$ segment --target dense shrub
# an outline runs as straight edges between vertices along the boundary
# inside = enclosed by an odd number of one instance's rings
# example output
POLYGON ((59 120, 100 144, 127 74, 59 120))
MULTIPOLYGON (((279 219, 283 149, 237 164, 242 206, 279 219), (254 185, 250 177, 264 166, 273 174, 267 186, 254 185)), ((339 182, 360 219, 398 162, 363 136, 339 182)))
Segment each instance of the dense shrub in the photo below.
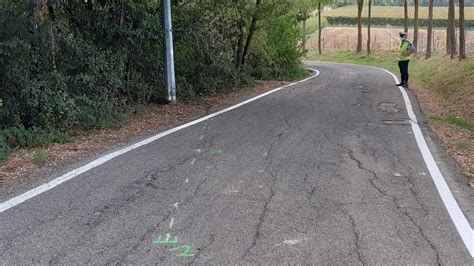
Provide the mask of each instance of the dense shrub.
POLYGON ((0 135, 0 163, 1 163, 8 159, 9 154, 10 156, 11 150, 11 149, 9 145, 7 144, 6 139, 4 136, 0 135))
POLYGON ((255 47, 254 52, 249 59, 248 70, 254 77, 261 79, 271 79, 288 80, 297 79, 308 74, 299 60, 301 53, 297 48, 298 42, 298 37, 300 34, 299 26, 295 18, 297 13, 292 13, 282 14, 274 13, 261 24, 272 30, 262 31, 257 37, 257 42, 259 46, 255 47))
MULTIPOLYGON (((0 2, 0 97, 3 101, 0 111, 0 153, 3 157, 12 149, 45 145, 50 142, 64 142, 71 129, 85 129, 111 127, 116 126, 127 120, 127 110, 137 104, 154 102, 167 103, 164 72, 164 31, 161 24, 162 14, 160 1, 40 1, 5 0, 0 2)), ((241 1, 237 4, 229 1, 172 1, 174 47, 178 100, 192 100, 212 93, 226 91, 249 83, 253 78, 264 79, 294 79, 307 74, 300 62, 301 55, 297 46, 300 35, 295 9, 292 3, 265 2, 259 6, 253 1, 241 1), (237 62, 239 35, 253 40, 248 51, 246 64, 237 62), (250 20, 258 17, 258 25, 252 36, 250 28, 250 20)))

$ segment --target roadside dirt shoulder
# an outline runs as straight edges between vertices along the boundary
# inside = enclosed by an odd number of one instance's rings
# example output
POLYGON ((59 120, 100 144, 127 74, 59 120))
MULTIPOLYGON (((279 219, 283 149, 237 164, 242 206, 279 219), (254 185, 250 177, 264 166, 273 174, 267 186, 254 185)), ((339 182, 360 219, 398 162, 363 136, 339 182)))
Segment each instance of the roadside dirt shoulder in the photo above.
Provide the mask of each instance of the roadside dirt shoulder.
POLYGON ((443 97, 437 95, 434 91, 422 88, 419 84, 415 83, 410 87, 417 98, 425 114, 429 119, 429 124, 432 129, 442 141, 442 145, 449 154, 458 161, 465 170, 465 174, 468 178, 469 185, 474 188, 474 136, 469 130, 460 128, 460 127, 432 119, 433 117, 450 115, 452 113, 472 112, 473 111, 468 109, 456 110, 449 110, 452 109, 461 109, 454 106, 449 106, 450 104, 442 101, 443 97))
POLYGON ((65 144, 51 144, 46 147, 31 149, 23 149, 14 152, 10 158, 4 164, 0 166, 0 188, 5 189, 19 183, 26 183, 41 170, 38 166, 33 163, 33 157, 38 151, 42 151, 46 156, 47 160, 42 168, 54 169, 69 163, 73 163, 75 158, 83 157, 87 155, 107 150, 119 145, 129 143, 135 139, 149 135, 178 125, 204 115, 232 105, 240 101, 244 98, 249 98, 253 96, 287 84, 289 82, 271 81, 258 81, 256 86, 251 88, 231 93, 214 95, 199 103, 179 103, 172 105, 147 105, 143 107, 145 114, 141 117, 136 119, 127 126, 120 128, 99 130, 88 132, 83 136, 74 137, 71 141, 65 144))

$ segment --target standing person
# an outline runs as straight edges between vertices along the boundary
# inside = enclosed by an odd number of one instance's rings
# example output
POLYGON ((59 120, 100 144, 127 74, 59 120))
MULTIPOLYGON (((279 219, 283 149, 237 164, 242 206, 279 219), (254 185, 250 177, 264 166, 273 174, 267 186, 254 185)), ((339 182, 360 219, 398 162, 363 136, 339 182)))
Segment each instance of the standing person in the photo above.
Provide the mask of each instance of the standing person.
POLYGON ((408 66, 409 62, 412 57, 412 55, 415 51, 414 47, 413 46, 407 39, 407 34, 404 32, 399 32, 401 43, 399 51, 398 60, 398 65, 400 70, 401 76, 401 83, 400 83, 395 86, 402 86, 406 88, 408 87, 408 77, 409 79, 408 66))

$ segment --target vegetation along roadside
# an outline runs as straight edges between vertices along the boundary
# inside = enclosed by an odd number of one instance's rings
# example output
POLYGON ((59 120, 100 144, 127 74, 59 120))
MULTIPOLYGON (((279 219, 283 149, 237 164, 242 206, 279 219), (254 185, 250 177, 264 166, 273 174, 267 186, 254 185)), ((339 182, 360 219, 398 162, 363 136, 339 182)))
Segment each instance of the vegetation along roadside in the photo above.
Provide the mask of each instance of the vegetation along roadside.
MULTIPOLYGON (((119 128, 133 122, 146 106, 165 106, 167 102, 165 89, 162 16, 160 1, 28 1, 6 0, 0 2, 0 93, 0 164, 7 162, 13 153, 39 147, 47 149, 50 143, 64 144, 96 130, 119 128)), ((298 4, 284 4, 258 0, 235 3, 228 1, 172 1, 176 73, 179 100, 184 104, 198 103, 211 95, 233 92, 251 86, 255 80, 293 80, 308 75, 300 60, 302 52, 298 44, 301 38, 298 16, 299 8, 298 4)), ((38 152, 34 159, 36 166, 47 165, 52 156, 38 152)))
MULTIPOLYGON (((416 96, 423 110, 429 121, 429 125, 442 141, 445 148, 464 168, 466 176, 470 178, 470 184, 474 187, 474 67, 474 62, 473 58, 461 61, 453 60, 438 54, 429 59, 414 59, 410 66, 411 82, 410 88, 416 96)), ((382 52, 376 52, 370 55, 345 51, 330 52, 320 55, 313 53, 308 55, 309 60, 349 63, 376 66, 386 69, 394 73, 398 73, 396 61, 396 53, 382 52)))

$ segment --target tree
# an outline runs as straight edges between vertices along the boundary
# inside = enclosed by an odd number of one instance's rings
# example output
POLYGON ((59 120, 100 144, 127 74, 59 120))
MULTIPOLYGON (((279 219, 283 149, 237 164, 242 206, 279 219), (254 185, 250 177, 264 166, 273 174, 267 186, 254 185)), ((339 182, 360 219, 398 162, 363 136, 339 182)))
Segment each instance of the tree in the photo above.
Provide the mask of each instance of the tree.
POLYGON ((371 52, 371 18, 371 14, 372 0, 369 0, 368 5, 368 26, 367 31, 368 35, 367 40, 367 54, 369 55, 371 52))
POLYGON ((464 19, 465 21, 464 14, 464 0, 459 0, 459 60, 461 60, 466 59, 465 44, 465 36, 464 19))
POLYGON ((433 22, 433 0, 429 0, 429 5, 428 20, 427 39, 426 58, 427 59, 431 57, 432 44, 433 34, 433 30, 432 26, 433 22))
POLYGON ((302 46, 302 50, 305 51, 306 49, 306 30, 307 32, 306 26, 307 18, 308 20, 311 16, 311 12, 317 7, 317 3, 313 0, 299 0, 294 3, 296 9, 298 13, 298 21, 302 22, 302 42, 301 40, 302 46))
POLYGON ((238 29, 238 39, 236 47, 236 51, 235 66, 238 69, 240 69, 242 61, 245 37, 245 18, 243 12, 244 14, 244 6, 240 0, 237 5, 238 15, 237 25, 238 29))
POLYGON ((251 22, 249 31, 245 45, 243 53, 241 62, 241 66, 245 65, 246 58, 250 50, 250 46, 251 46, 254 35, 257 28, 257 21, 259 18, 260 9, 261 5, 261 0, 256 0, 255 9, 251 22))
POLYGON ((408 3, 407 1, 409 0, 404 0, 404 32, 407 33, 408 33, 408 3))
POLYGON ((457 53, 456 45, 455 28, 455 15, 454 4, 454 0, 449 0, 448 5, 448 15, 447 36, 447 46, 446 44, 447 50, 447 54, 449 54, 451 59, 454 58, 457 53))
POLYGON ((321 41, 322 32, 322 28, 321 23, 322 23, 321 18, 321 1, 319 1, 318 4, 318 37, 318 51, 321 56, 322 52, 321 41))
POLYGON ((358 53, 362 51, 362 16, 363 4, 363 0, 357 0, 358 12, 357 24, 358 28, 358 37, 356 51, 358 53))
POLYGON ((419 22, 418 18, 419 14, 419 0, 414 0, 415 7, 414 16, 414 31, 413 44, 415 48, 418 48, 418 34, 419 22))

